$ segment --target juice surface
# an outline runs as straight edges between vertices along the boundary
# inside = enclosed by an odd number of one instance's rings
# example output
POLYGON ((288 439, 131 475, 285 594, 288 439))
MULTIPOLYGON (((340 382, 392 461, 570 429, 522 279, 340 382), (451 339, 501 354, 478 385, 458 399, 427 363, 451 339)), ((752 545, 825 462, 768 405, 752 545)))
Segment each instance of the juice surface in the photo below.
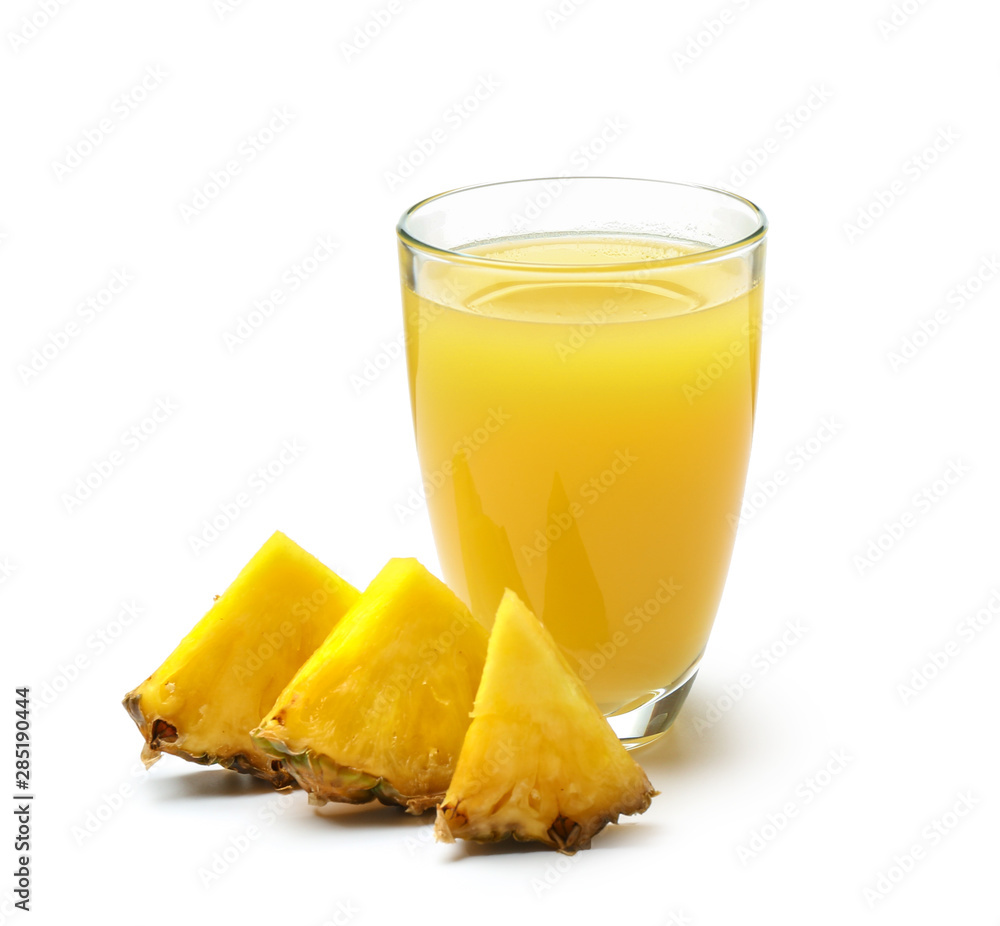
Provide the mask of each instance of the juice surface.
POLYGON ((408 360, 416 438, 432 524, 446 579, 487 627, 506 586, 516 591, 546 624, 605 712, 616 709, 650 691, 669 687, 701 656, 715 615, 732 551, 750 449, 759 355, 761 296, 745 257, 722 258, 710 263, 685 262, 685 256, 701 248, 660 238, 562 236, 510 240, 462 250, 496 262, 421 262, 414 281, 404 281, 408 360))

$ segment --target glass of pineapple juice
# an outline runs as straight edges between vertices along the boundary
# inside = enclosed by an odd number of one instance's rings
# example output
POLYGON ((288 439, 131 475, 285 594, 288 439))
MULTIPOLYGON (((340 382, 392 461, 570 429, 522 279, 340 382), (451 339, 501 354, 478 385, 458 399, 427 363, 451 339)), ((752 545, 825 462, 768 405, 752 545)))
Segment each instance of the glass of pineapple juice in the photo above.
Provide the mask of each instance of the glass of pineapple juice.
POLYGON ((737 195, 697 185, 633 179, 584 177, 515 181, 459 189, 426 199, 404 213, 398 228, 410 395, 424 491, 445 578, 488 628, 505 588, 513 589, 544 622, 626 746, 642 745, 661 735, 675 718, 694 680, 722 594, 739 518, 752 435, 759 361, 766 219, 758 207, 737 195))

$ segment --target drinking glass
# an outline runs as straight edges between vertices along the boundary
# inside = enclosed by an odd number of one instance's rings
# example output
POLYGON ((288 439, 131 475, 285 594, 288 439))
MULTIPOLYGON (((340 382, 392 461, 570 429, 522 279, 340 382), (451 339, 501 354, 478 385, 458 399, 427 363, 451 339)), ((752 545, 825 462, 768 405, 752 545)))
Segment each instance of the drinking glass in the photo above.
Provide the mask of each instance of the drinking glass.
POLYGON ((406 212, 397 225, 411 402, 424 493, 445 578, 488 628, 505 588, 513 589, 542 620, 626 746, 644 745, 662 734, 673 721, 693 683, 721 597, 738 523, 752 436, 759 362, 766 220, 760 209, 741 196, 704 186, 638 179, 579 177, 511 181, 455 190, 425 199, 406 212))

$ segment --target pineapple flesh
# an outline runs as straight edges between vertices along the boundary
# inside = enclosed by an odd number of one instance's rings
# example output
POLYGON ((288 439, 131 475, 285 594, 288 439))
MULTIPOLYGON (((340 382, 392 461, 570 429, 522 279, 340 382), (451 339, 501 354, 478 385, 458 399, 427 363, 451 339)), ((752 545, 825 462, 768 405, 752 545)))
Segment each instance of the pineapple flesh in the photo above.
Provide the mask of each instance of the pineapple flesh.
POLYGON ((274 533, 159 669, 124 699, 124 705, 146 741, 141 756, 148 767, 165 752, 201 764, 217 764, 270 781, 279 789, 295 783, 280 763, 253 744, 250 734, 291 678, 360 595, 357 590, 280 532, 274 533))
POLYGON ((449 783, 462 744, 485 659, 487 633, 458 598, 414 559, 390 560, 347 615, 291 681, 254 734, 257 743, 283 762, 301 786, 309 792, 311 802, 365 803, 374 800, 402 806, 416 815, 439 803, 449 783))
POLYGON ((488 646, 488 652, 469 727, 450 786, 437 812, 435 834, 440 841, 451 842, 458 838, 487 842, 507 838, 542 842, 568 855, 589 847, 592 837, 618 816, 645 812, 656 793, 642 770, 620 742, 584 686, 541 623, 511 590, 507 590, 498 610, 488 646))

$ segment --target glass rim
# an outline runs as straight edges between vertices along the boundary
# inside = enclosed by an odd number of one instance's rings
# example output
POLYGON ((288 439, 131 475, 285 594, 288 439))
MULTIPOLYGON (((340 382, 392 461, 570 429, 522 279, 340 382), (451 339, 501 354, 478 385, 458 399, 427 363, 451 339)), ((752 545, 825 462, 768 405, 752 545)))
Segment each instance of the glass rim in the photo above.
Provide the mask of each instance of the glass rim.
POLYGON ((708 262, 749 249, 764 239, 768 229, 768 221, 762 209, 750 200, 734 192, 710 185, 691 182, 632 177, 578 175, 574 176, 540 177, 498 181, 468 185, 449 190, 424 198, 405 210, 396 225, 396 232, 400 241, 408 247, 454 263, 501 267, 509 270, 515 267, 527 271, 588 273, 636 268, 656 268, 708 262), (587 263, 572 264, 512 261, 472 254, 459 248, 454 249, 439 247, 422 240, 411 233, 406 226, 407 220, 430 203, 469 191, 506 185, 569 181, 623 181, 632 183, 655 184, 696 189, 718 194, 741 203, 749 208, 758 223, 751 233, 735 241, 672 257, 641 260, 625 260, 601 264, 587 263))

